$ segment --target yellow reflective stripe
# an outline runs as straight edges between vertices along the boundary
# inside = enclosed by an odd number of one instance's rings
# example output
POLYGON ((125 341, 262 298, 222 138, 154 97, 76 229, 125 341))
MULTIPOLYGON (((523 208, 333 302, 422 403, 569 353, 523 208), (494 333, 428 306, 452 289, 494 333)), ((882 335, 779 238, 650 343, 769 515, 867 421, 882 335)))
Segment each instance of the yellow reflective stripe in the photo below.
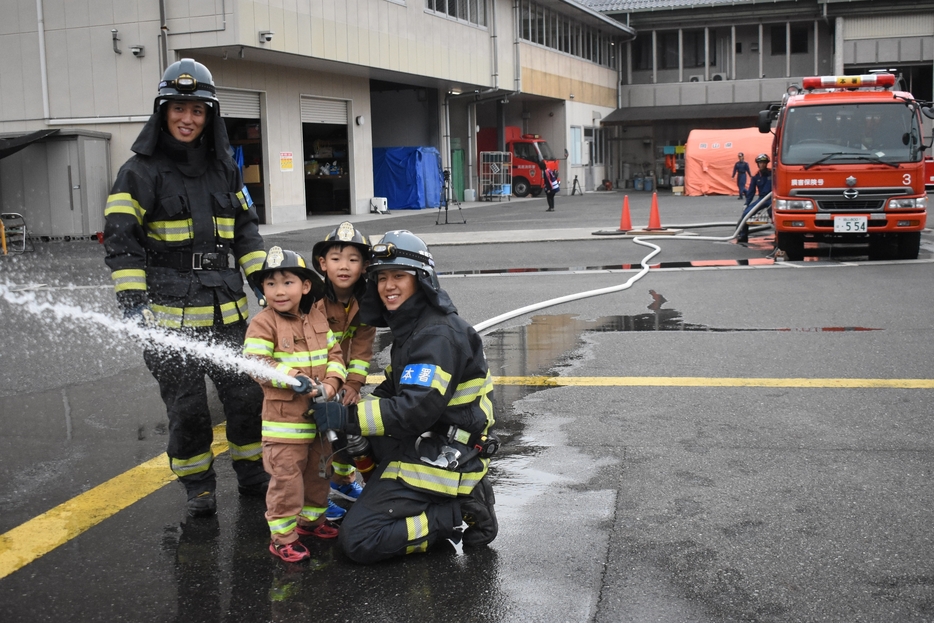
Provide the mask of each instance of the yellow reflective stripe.
POLYGON ((338 362, 329 362, 327 366, 327 374, 334 374, 339 376, 343 379, 346 379, 347 375, 347 369, 342 363, 338 362))
POLYGON ((261 268, 266 258, 266 252, 262 250, 252 252, 240 257, 238 261, 242 268, 246 276, 248 276, 252 273, 261 268))
MULTIPOLYGON (((242 317, 240 301, 234 301, 222 304, 221 303, 220 308, 224 324, 231 324, 240 321, 242 317)), ((246 298, 243 296, 243 302, 246 303, 246 298)))
POLYGON ((172 328, 180 328, 183 314, 183 308, 170 307, 159 305, 151 305, 151 309, 155 315, 158 326, 172 328))
POLYGON ((419 553, 423 552, 427 550, 429 528, 427 514, 422 512, 420 515, 406 518, 407 541, 411 544, 406 546, 406 554, 419 553))
POLYGON ((245 320, 249 317, 249 312, 248 301, 245 295, 236 301, 242 319, 245 320))
POLYGON ((336 460, 332 462, 332 467, 335 474, 342 476, 350 476, 354 474, 356 470, 354 465, 351 465, 338 462, 336 460))
MULTIPOLYGON (((290 367, 282 364, 276 364, 275 369, 280 373, 285 376, 292 376, 288 373, 292 370, 290 367)), ((274 387, 281 388, 288 388, 292 386, 287 383, 273 379, 269 381, 274 387)))
POLYGON ((311 522, 315 522, 328 510, 324 507, 303 506, 300 515, 302 518, 306 519, 311 522))
POLYGON ((142 269, 123 269, 113 271, 111 275, 114 284, 115 292, 130 290, 147 290, 146 271, 142 269))
POLYGON ((193 222, 191 218, 186 220, 170 221, 152 221, 146 224, 149 231, 146 234, 151 238, 165 242, 176 242, 189 240, 193 238, 193 222))
POLYGON ((362 376, 367 376, 369 370, 370 362, 357 359, 351 359, 347 368, 347 374, 356 374, 362 376))
POLYGON ((314 422, 301 423, 295 422, 279 422, 262 420, 262 434, 264 438, 310 440, 315 438, 316 434, 316 426, 314 422))
POLYGON ((359 327, 355 325, 350 325, 342 335, 341 340, 353 338, 359 327))
POLYGON ((235 227, 235 219, 227 217, 220 217, 214 216, 215 232, 217 237, 228 239, 233 239, 235 227))
POLYGON ((489 459, 481 459, 484 468, 478 472, 453 472, 429 465, 395 461, 391 462, 382 474, 381 478, 395 479, 402 480, 411 487, 446 496, 468 495, 487 472, 489 459))
POLYGON ((297 351, 292 353, 277 351, 273 353, 273 357, 278 361, 293 368, 310 367, 318 365, 323 365, 327 360, 327 349, 320 349, 313 351, 297 351))
POLYGON ((240 446, 239 446, 229 441, 229 452, 232 460, 259 461, 262 457, 262 446, 261 442, 257 442, 240 446))
POLYGON ((212 326, 214 319, 214 306, 200 306, 198 307, 185 307, 183 313, 183 326, 212 326))
POLYGON ((138 224, 142 225, 145 211, 137 201, 128 193, 116 193, 108 196, 104 213, 105 218, 115 214, 127 214, 132 216, 137 220, 138 224))
POLYGON ((290 516, 267 521, 271 533, 279 535, 283 535, 288 534, 294 531, 297 525, 297 516, 290 516))
POLYGON ((241 205, 241 208, 246 211, 250 208, 242 191, 237 191, 236 195, 241 205))
POLYGON ((384 435, 385 431, 382 419, 379 399, 374 397, 369 397, 358 403, 358 417, 361 430, 361 435, 366 436, 374 435, 379 436, 384 435))
POLYGON ((247 337, 244 341, 243 353, 245 354, 272 357, 274 349, 274 343, 270 341, 264 340, 259 338, 247 337))
POLYGON ((486 378, 477 378, 458 384, 448 404, 450 406, 456 406, 470 403, 483 393, 488 392, 492 390, 492 379, 488 371, 486 378))
POLYGON ((212 451, 208 452, 191 457, 187 459, 182 459, 170 457, 170 469, 179 477, 183 477, 192 475, 202 473, 210 469, 214 459, 212 451))
POLYGON ((435 373, 432 379, 431 386, 443 395, 445 394, 449 386, 451 378, 451 375, 439 367, 435 366, 435 373))

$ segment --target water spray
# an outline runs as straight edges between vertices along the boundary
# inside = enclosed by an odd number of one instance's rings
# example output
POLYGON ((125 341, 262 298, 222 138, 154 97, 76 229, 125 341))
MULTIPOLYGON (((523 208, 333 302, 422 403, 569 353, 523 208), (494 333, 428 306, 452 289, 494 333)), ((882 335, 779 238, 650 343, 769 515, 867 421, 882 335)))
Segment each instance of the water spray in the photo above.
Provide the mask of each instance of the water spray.
POLYGON ((103 313, 84 310, 77 306, 58 303, 39 302, 33 292, 20 294, 8 285, 0 284, 0 299, 42 318, 47 318, 51 321, 84 322, 94 324, 110 332, 118 332, 147 345, 151 345, 208 360, 221 367, 238 370, 255 378, 271 380, 293 386, 299 384, 294 378, 278 371, 261 361, 243 356, 239 351, 227 346, 191 339, 178 332, 155 328, 148 328, 132 320, 118 320, 103 313))

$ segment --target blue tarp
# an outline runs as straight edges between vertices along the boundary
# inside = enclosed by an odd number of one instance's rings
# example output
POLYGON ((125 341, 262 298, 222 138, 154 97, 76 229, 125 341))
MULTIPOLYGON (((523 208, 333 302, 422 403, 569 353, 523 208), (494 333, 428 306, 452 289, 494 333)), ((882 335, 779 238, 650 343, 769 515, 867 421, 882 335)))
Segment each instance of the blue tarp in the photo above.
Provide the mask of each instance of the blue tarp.
POLYGON ((392 147, 392 148, 373 148, 374 174, 374 195, 380 197, 386 197, 388 210, 436 208, 440 206, 442 181, 440 154, 434 147, 392 147))

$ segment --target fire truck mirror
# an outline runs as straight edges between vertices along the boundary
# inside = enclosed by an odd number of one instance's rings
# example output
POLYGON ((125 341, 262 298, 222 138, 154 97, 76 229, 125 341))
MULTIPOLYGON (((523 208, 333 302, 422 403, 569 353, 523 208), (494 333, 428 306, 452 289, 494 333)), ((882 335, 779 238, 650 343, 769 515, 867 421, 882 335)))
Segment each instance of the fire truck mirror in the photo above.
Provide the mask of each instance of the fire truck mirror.
POLYGON ((924 106, 921 110, 925 117, 926 117, 930 119, 934 119, 934 107, 930 106, 924 106))

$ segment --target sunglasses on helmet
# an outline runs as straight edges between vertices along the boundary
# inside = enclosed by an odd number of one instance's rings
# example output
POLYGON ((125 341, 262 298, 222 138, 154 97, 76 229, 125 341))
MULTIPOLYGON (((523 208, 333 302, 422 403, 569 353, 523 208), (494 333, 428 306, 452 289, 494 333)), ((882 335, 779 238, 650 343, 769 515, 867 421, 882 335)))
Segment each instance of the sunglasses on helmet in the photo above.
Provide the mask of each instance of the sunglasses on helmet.
POLYGON ((416 260, 434 267, 434 262, 432 258, 427 255, 398 248, 394 243, 379 243, 372 246, 371 254, 373 258, 377 260, 384 259, 391 259, 399 257, 416 260))

